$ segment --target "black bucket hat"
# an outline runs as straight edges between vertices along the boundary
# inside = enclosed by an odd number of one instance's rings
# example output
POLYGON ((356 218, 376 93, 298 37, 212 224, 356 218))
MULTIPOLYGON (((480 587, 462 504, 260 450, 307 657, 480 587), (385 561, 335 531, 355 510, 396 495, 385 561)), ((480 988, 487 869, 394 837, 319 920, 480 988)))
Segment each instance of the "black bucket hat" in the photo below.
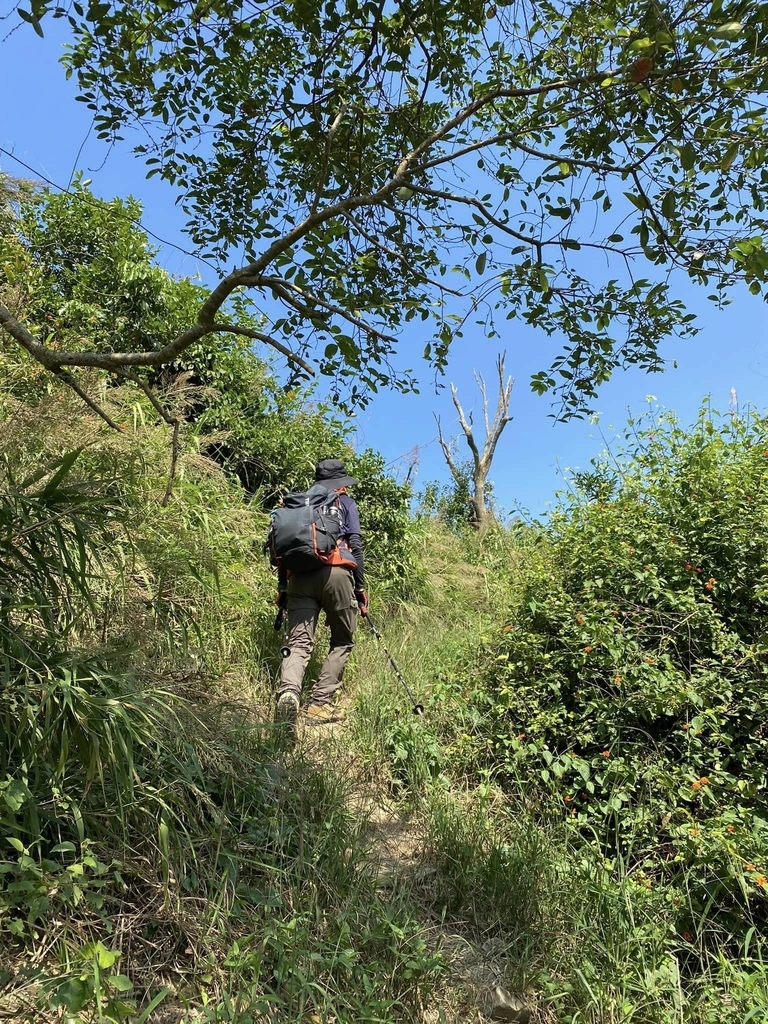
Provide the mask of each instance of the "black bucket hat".
POLYGON ((329 485, 336 489, 355 485, 358 481, 354 478, 347 475, 344 465, 341 461, 334 459, 328 459, 318 462, 315 473, 315 482, 329 485))

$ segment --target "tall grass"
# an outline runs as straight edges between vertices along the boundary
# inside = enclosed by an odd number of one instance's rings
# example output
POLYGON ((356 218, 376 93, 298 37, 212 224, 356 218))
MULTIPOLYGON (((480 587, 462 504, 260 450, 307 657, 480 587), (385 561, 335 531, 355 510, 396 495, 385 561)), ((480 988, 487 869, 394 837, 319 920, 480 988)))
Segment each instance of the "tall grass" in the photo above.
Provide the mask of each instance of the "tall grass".
MULTIPOLYGON (((270 602, 273 584, 259 551, 265 517, 248 509, 240 490, 198 452, 194 438, 187 437, 170 503, 162 505, 168 461, 167 433, 140 415, 122 436, 102 432, 78 411, 79 427, 64 402, 35 411, 16 405, 3 436, 5 475, 0 481, 0 655, 0 957, 3 967, 0 1007, 28 1020, 148 1020, 168 1004, 187 1021, 295 1020, 306 1014, 339 1021, 415 1020, 442 970, 408 894, 380 891, 366 857, 368 836, 347 808, 347 779, 298 753, 290 754, 273 734, 267 700, 277 664, 270 602), (77 436, 83 443, 62 459, 60 451, 77 436), (35 417, 48 429, 29 433, 35 417)), ((116 388, 107 396, 118 419, 125 399, 116 388)))

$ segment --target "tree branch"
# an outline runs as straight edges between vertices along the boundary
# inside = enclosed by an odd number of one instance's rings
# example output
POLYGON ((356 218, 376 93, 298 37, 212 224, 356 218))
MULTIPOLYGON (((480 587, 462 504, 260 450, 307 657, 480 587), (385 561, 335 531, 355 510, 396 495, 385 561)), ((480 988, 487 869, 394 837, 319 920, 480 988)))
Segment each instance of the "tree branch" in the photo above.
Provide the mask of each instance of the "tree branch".
POLYGON ((315 376, 315 370, 311 365, 280 342, 268 335, 239 325, 215 324, 213 329, 218 332, 234 334, 250 338, 264 343, 274 348, 286 357, 286 359, 297 365, 311 376, 315 376))
POLYGON ((440 418, 435 414, 435 418, 438 430, 438 440, 450 472, 457 484, 461 485, 463 481, 460 473, 454 462, 450 448, 442 434, 440 418))
POLYGON ((429 188, 425 186, 409 183, 409 187, 415 192, 432 197, 446 200, 470 206, 478 210, 485 218, 488 223, 492 224, 504 233, 536 248, 540 263, 542 259, 541 249, 544 244, 556 244, 551 242, 546 243, 520 233, 493 215, 480 200, 466 196, 462 196, 455 193, 429 188))
POLYGON ((120 369, 116 372, 123 378, 129 380, 140 388, 144 393, 160 417, 169 425, 175 425, 178 421, 180 417, 171 415, 163 406, 150 386, 139 375, 124 369, 120 369))
POLYGON ((174 423, 171 448, 171 460, 168 479, 165 492, 161 503, 161 507, 166 507, 170 499, 173 484, 175 476, 180 448, 179 442, 180 424, 180 418, 177 417, 174 423))
POLYGON ((326 140, 322 166, 318 178, 318 184, 310 210, 310 214, 316 213, 320 200, 327 173, 333 139, 342 121, 345 114, 349 107, 349 103, 344 102, 329 128, 326 140))
POLYGON ((499 99, 509 99, 530 97, 553 91, 589 85, 616 74, 613 70, 606 70, 592 75, 563 79, 558 79, 536 86, 514 89, 500 88, 491 90, 467 105, 452 118, 411 150, 401 161, 397 169, 396 178, 400 179, 409 174, 419 156, 485 107, 499 99))
POLYGON ((343 318, 364 332, 391 344, 395 344, 397 340, 394 336, 387 335, 371 325, 343 309, 300 287, 292 282, 277 278, 263 278, 262 283, 271 288, 273 292, 310 320, 319 316, 318 312, 306 305, 306 301, 314 302, 329 313, 343 318), (301 296, 305 302, 301 302, 289 292, 294 292, 301 296))
POLYGON ((499 384, 499 396, 497 406, 491 426, 487 431, 483 454, 483 458, 487 463, 487 471, 489 471, 499 439, 507 423, 511 422, 508 412, 515 379, 509 377, 505 383, 504 379, 505 367, 505 352, 497 358, 497 368, 499 384))
MULTIPOLYGON (((365 229, 361 223, 352 214, 347 214, 346 218, 368 242, 384 254, 400 260, 407 269, 413 274, 414 268, 403 253, 385 246, 365 229)), ((422 275, 421 278, 424 282, 448 294, 463 298, 465 297, 465 293, 459 290, 453 289, 434 279, 422 275)))
POLYGON ((49 368, 52 373, 65 384, 73 390, 84 403, 113 429, 122 432, 123 428, 111 418, 107 412, 92 399, 78 384, 75 379, 70 373, 59 368, 49 368))
POLYGON ((460 425, 466 437, 468 445, 472 453, 475 466, 479 463, 480 455, 473 434, 471 426, 466 419, 464 411, 458 399, 457 388, 451 383, 451 388, 453 403, 457 411, 460 425))

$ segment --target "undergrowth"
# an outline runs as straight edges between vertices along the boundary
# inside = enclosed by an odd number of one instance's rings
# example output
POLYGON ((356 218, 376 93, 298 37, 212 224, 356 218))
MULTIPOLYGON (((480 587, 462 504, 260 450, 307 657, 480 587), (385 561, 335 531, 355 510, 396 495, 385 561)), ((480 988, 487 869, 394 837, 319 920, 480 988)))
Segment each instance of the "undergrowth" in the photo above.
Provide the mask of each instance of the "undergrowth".
POLYGON ((665 420, 630 428, 628 453, 597 463, 547 525, 496 527, 481 541, 426 517, 403 518, 401 490, 375 482, 379 462, 369 458, 377 520, 398 534, 393 574, 386 573, 386 545, 379 543, 371 581, 371 610, 387 649, 361 623, 344 690, 349 713, 338 747, 307 738, 291 751, 271 725, 270 703, 280 655, 272 623, 274 582, 260 552, 267 513, 208 457, 195 431, 182 432, 182 453, 167 500, 168 435, 130 393, 114 386, 102 398, 127 429, 109 434, 63 399, 31 405, 3 396, 0 485, 0 1009, 23 1021, 238 1022, 299 1020, 350 1023, 466 1019, 488 988, 500 983, 524 998, 542 1024, 714 1024, 762 1020, 767 1015, 764 641, 767 432, 763 420, 720 423, 707 413, 692 432, 665 420), (400 810, 420 841, 420 857, 386 887, 377 876, 375 834, 357 812, 360 791, 400 810))
POLYGON ((115 415, 130 415, 134 426, 120 434, 108 433, 65 401, 42 402, 35 410, 6 396, 0 489, 0 830, 0 955, 3 1010, 20 1020, 240 1022, 315 1018, 340 1021, 415 1020, 444 968, 407 893, 381 893, 367 858, 368 835, 347 809, 350 780, 286 747, 273 730, 268 700, 277 664, 270 603, 274 583, 259 550, 268 518, 202 453, 195 435, 185 434, 176 478, 167 502, 168 434, 116 387, 108 397, 115 415))
MULTIPOLYGON (((389 784, 420 807, 434 879, 421 896, 431 911, 483 947, 506 946, 494 969, 518 991, 527 990, 543 1020, 664 1024, 762 1020, 768 1013, 765 933, 768 853, 765 823, 766 775, 764 621, 767 427, 761 418, 720 421, 706 409, 694 430, 684 431, 671 417, 629 426, 626 451, 596 462, 546 527, 512 525, 515 559, 491 576, 487 614, 461 623, 450 603, 432 609, 432 623, 412 664, 427 706, 423 720, 378 724, 388 741, 376 748, 386 759, 389 784)), ((373 713, 377 692, 360 696, 373 713)))

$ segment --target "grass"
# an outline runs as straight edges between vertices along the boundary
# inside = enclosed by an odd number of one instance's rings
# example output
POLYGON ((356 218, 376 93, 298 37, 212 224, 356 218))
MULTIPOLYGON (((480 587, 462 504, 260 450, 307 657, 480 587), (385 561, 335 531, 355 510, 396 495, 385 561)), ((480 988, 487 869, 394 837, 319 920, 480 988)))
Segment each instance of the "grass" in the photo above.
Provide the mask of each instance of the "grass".
POLYGON ((209 698, 186 703, 177 713, 184 730, 154 727, 154 744, 145 744, 133 763, 136 778, 130 797, 115 805, 110 784, 82 812, 85 829, 99 837, 84 844, 76 841, 77 821, 59 817, 60 842, 53 846, 40 840, 1 865, 16 879, 16 906, 4 905, 2 940, 14 997, 33 1000, 27 1020, 55 1019, 58 1006, 110 1020, 140 1013, 160 991, 191 1020, 296 1019, 309 1012, 340 1021, 418 1019, 418 1003, 427 997, 442 969, 440 958, 429 949, 413 903, 405 893, 381 893, 366 857, 368 838, 347 807, 347 780, 331 769, 311 763, 299 752, 285 754, 265 722, 247 721, 249 708, 224 706, 209 698), (29 974, 30 956, 42 957, 45 965, 29 974), (59 965, 43 954, 53 946, 59 949, 59 965), (77 880, 76 887, 62 886, 62 872, 77 880), (7 929, 13 920, 24 923, 19 935, 7 929), (114 991, 110 979, 116 975, 122 988, 114 991), (115 808, 105 821, 103 807, 115 808))

